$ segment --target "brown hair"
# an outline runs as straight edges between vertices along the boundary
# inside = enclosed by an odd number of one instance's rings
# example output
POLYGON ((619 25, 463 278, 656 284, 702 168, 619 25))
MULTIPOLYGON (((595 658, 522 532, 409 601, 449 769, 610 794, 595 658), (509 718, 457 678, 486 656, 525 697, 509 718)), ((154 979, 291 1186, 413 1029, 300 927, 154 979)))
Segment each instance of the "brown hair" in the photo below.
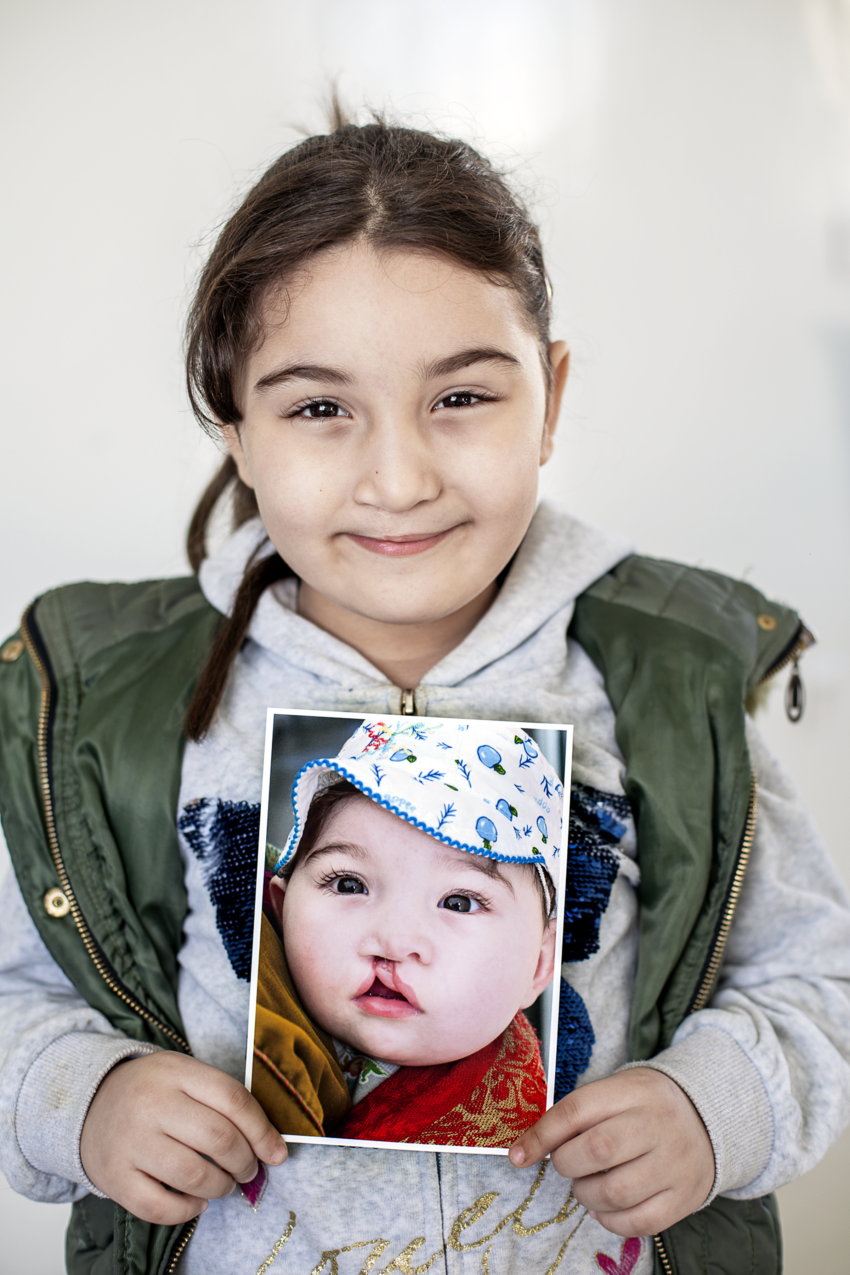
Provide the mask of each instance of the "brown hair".
MULTIPOLYGON (((312 800, 294 857, 278 871, 278 875, 288 878, 304 862, 318 842, 331 816, 342 804, 353 799, 370 800, 362 791, 349 781, 339 776, 333 776, 329 782, 318 788, 312 800)), ((518 864, 533 880, 540 897, 544 927, 555 912, 555 888, 547 869, 541 865, 549 893, 548 899, 539 873, 535 864, 518 864)), ((498 862, 483 856, 474 856, 480 861, 479 865, 487 876, 505 881, 498 862)))
MULTIPOLYGON (((246 360, 262 340, 262 310, 272 288, 285 289, 287 278, 313 254, 332 245, 362 238, 377 249, 397 248, 443 254, 487 276, 494 285, 512 287, 539 341, 547 386, 552 379, 548 353, 551 292, 545 272, 539 234, 524 206, 489 162, 464 142, 389 124, 379 117, 362 127, 346 122, 335 102, 333 131, 306 139, 274 161, 224 227, 203 270, 186 325, 187 385, 192 408, 201 426, 218 438, 218 426, 241 424, 238 385, 246 360)), ((210 653, 188 713, 187 735, 197 741, 208 731, 234 659, 243 642, 259 597, 268 585, 293 573, 275 552, 248 567, 233 608, 210 653)), ((204 492, 189 528, 188 553, 194 571, 204 558, 207 524, 217 502, 228 487, 234 491, 233 516, 236 527, 258 512, 254 494, 239 478, 229 457, 204 492)))

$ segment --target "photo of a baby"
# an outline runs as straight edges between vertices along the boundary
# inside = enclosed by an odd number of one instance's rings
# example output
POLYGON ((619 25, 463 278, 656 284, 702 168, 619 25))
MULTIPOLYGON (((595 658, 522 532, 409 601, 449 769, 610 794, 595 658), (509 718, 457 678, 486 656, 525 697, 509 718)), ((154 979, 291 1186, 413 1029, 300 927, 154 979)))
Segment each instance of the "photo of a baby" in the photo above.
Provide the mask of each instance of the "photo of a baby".
MULTIPOLYGON (((546 1041, 558 1009, 553 977, 561 937, 557 903, 563 896, 567 849, 561 846, 565 780, 524 727, 502 723, 388 716, 337 722, 349 735, 334 755, 314 756, 300 766, 291 785, 291 827, 283 849, 265 843, 263 907, 258 911, 252 991, 254 1014, 246 1082, 280 1132, 289 1138, 502 1151, 552 1102, 540 1037, 546 1041), (524 1011, 549 1019, 539 1037, 524 1011)), ((561 740, 562 764, 569 751, 561 740)))

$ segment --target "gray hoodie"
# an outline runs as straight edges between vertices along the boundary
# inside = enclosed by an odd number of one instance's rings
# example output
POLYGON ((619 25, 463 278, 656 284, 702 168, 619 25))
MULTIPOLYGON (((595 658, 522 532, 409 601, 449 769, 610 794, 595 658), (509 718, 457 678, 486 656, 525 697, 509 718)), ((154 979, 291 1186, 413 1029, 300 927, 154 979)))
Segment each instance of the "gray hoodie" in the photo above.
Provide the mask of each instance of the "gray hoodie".
MULTIPOLYGON (((850 909, 835 872, 793 788, 751 729, 750 746, 761 791, 756 837, 717 992, 708 1008, 686 1019, 670 1046, 652 1062, 686 1090, 706 1124, 716 1156, 715 1193, 755 1198, 814 1166, 850 1116, 850 909)), ((502 1155, 376 1150, 303 1144, 291 1146, 288 1162, 272 1172, 256 1210, 240 1193, 209 1203, 179 1269, 213 1275, 269 1269, 358 1275, 370 1271, 597 1271, 606 1264, 643 1275, 652 1269, 651 1242, 623 1242, 589 1218, 552 1167, 515 1170, 502 1155)), ((639 850, 623 790, 612 713, 596 668, 566 635, 575 596, 628 553, 628 545, 541 505, 493 606, 470 635, 415 687, 416 714, 574 723, 572 839, 592 850, 587 861, 605 869, 594 880, 592 926, 561 971, 569 986, 571 1066, 578 1084, 604 1077, 626 1063, 629 1007, 636 958, 639 850)), ((189 898, 178 995, 187 1035, 196 1056, 243 1078, 249 985, 235 901, 252 849, 244 845, 260 796, 266 707, 398 713, 402 693, 361 655, 297 615, 295 582, 284 582, 263 596, 212 731, 204 742, 185 749, 178 817, 189 898)), ((94 1089, 115 1061, 147 1050, 122 1038, 82 1002, 47 955, 12 885, 0 953, 0 995, 7 997, 0 1031, 3 1168, 15 1188, 39 1199, 72 1199, 91 1187, 79 1161, 79 1132, 94 1089)), ((218 610, 228 611, 248 557, 265 535, 257 520, 244 526, 201 568, 201 588, 218 610)))

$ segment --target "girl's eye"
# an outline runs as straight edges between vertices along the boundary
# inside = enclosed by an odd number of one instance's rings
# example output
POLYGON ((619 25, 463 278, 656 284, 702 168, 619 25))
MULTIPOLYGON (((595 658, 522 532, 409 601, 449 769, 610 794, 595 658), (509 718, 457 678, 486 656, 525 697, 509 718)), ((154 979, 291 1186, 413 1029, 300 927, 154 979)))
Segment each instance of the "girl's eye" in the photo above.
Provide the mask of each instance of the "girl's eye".
POLYGON ((483 394, 470 391, 457 391, 447 395, 436 404, 436 408, 464 408, 472 406, 480 402, 488 402, 493 401, 491 397, 483 394))
POLYGON ((443 899, 438 906, 442 907, 454 912, 463 913, 469 913, 481 910, 484 906, 482 902, 471 896, 463 894, 451 894, 443 899))
POLYGON ((290 415, 305 417, 312 420, 327 420, 349 415, 339 404, 331 400, 318 399, 302 404, 294 409, 290 415))

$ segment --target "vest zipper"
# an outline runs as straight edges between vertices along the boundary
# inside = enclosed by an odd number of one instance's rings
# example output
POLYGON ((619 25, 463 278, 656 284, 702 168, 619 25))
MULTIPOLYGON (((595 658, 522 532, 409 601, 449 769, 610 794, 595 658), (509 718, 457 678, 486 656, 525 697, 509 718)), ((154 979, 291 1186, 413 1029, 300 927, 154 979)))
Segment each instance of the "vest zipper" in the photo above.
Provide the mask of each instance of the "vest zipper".
MULTIPOLYGON (((755 775, 751 773, 750 792, 744 829, 735 869, 719 925, 714 938, 709 959, 706 965, 697 991, 688 1013, 703 1009, 707 1003, 720 966, 748 864, 754 838, 758 801, 758 794, 755 775)), ((774 664, 758 680, 757 685, 764 684, 784 668, 793 663, 795 667, 801 654, 816 641, 816 637, 802 622, 791 643, 774 664)), ((661 1235, 654 1235, 654 1243, 665 1275, 674 1275, 661 1235)))
POLYGON ((660 1233, 653 1237, 656 1249, 665 1275, 673 1275, 673 1271, 665 1248, 660 1233))
POLYGON ((817 637, 802 621, 790 644, 777 660, 757 682, 755 686, 762 686, 790 664, 794 665, 792 677, 786 690, 785 702, 786 714, 790 721, 797 722, 802 718, 805 702, 805 694, 798 668, 799 657, 812 645, 816 643, 817 637))
POLYGON ((197 1225, 199 1218, 194 1218, 186 1224, 170 1260, 165 1270, 164 1275, 171 1275, 175 1272, 180 1259, 185 1249, 193 1235, 197 1225))
POLYGON ((31 604, 24 614, 21 624, 22 637, 41 679, 42 688, 37 737, 40 789, 50 854, 60 882, 60 886, 67 899, 73 921, 87 953, 99 974, 110 990, 134 1012, 175 1043, 184 1052, 191 1054, 190 1046, 181 1036, 149 1012, 123 985, 103 954, 82 913, 72 887, 63 859, 56 832, 49 768, 50 720, 53 706, 52 695, 52 679, 46 655, 43 651, 31 604))
POLYGON ((796 662, 804 651, 817 642, 817 636, 801 621, 800 625, 788 647, 778 658, 776 662, 758 679, 756 685, 763 685, 792 662, 796 662))
POLYGON ((754 837, 758 800, 758 794, 755 775, 751 773, 749 802, 743 834, 734 873, 724 906, 719 925, 716 931, 708 959, 696 994, 688 1011, 689 1014, 704 1008, 708 1000, 719 969, 746 871, 754 837))

